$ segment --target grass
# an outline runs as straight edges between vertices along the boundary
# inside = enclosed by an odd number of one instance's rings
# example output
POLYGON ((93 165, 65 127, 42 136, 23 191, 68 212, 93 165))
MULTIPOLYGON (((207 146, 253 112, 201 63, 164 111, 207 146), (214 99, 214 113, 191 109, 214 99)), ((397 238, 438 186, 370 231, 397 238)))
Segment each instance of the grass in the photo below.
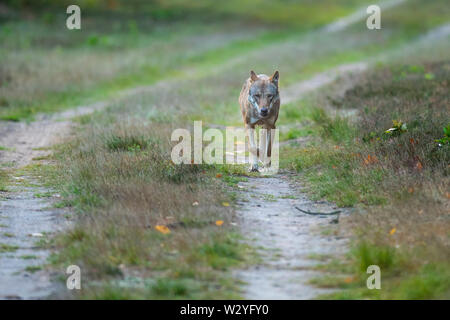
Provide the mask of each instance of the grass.
POLYGON ((36 193, 35 192, 34 197, 39 198, 49 198, 53 196, 53 192, 45 192, 41 193, 36 193))
POLYGON ((14 252, 20 247, 13 245, 6 244, 4 243, 0 243, 0 253, 10 252, 14 252))
POLYGON ((299 154, 294 151, 295 159, 288 164, 298 171, 302 171, 314 187, 314 193, 321 197, 327 197, 342 206, 351 206, 357 203, 382 204, 392 197, 401 198, 407 194, 418 175, 431 179, 436 174, 446 174, 447 170, 445 164, 448 159, 447 146, 438 147, 436 140, 443 136, 443 130, 448 124, 445 115, 448 111, 445 94, 445 78, 448 74, 446 63, 428 65, 426 69, 437 74, 432 80, 426 79, 423 73, 410 75, 399 79, 397 75, 403 72, 395 69, 390 71, 384 70, 367 75, 373 79, 368 83, 349 91, 343 99, 347 108, 360 108, 362 114, 356 125, 351 123, 348 119, 338 116, 332 119, 323 111, 318 110, 313 117, 319 128, 319 133, 325 142, 302 149, 299 154), (393 126, 392 121, 398 119, 408 124, 408 132, 389 134, 384 132, 393 126), (393 190, 394 180, 396 186, 393 190))
MULTIPOLYGON (((259 15, 249 19, 248 15, 256 14, 254 9, 244 16, 229 12, 229 5, 211 7, 206 3, 196 5, 194 11, 202 12, 208 7, 208 16, 221 15, 220 20, 199 21, 198 17, 172 23, 149 23, 148 16, 158 9, 156 5, 146 9, 147 15, 143 16, 143 11, 131 18, 125 14, 113 24, 109 23, 111 19, 106 12, 102 14, 97 11, 83 19, 83 32, 69 32, 63 28, 55 27, 64 24, 66 16, 47 9, 46 13, 37 11, 35 17, 20 21, 6 18, 2 23, 0 56, 5 63, 0 70, 0 119, 14 121, 33 118, 37 112, 53 112, 69 107, 88 104, 102 99, 114 97, 122 90, 142 85, 150 85, 159 80, 182 76, 189 77, 194 69, 199 73, 209 72, 223 61, 294 36, 298 33, 324 23, 329 20, 346 14, 356 5, 356 1, 348 0, 341 1, 344 5, 330 5, 330 1, 324 0, 307 6, 310 11, 318 12, 327 6, 328 12, 315 15, 307 14, 300 27, 285 23, 286 19, 281 16, 271 20, 270 31, 267 24, 268 20, 259 15), (30 56, 30 46, 35 48, 30 56)), ((291 14, 293 8, 298 14, 305 15, 305 5, 294 4, 289 11, 286 6, 264 4, 273 12, 280 12, 284 15, 291 14)), ((185 1, 176 5, 184 8, 184 17, 192 6, 185 1)), ((253 0, 245 4, 252 7, 253 0)), ((173 5, 166 3, 166 10, 173 5)), ((259 6, 262 15, 264 10, 259 6)))
POLYGON ((42 266, 27 266, 25 269, 25 271, 29 272, 34 273, 43 269, 42 266))
POLYGON ((37 259, 38 257, 34 255, 23 255, 19 257, 22 259, 27 260, 37 259))
POLYGON ((6 232, 1 235, 8 238, 12 238, 16 236, 15 235, 11 233, 6 232))
POLYGON ((317 198, 324 198, 334 201, 341 206, 356 206, 364 209, 365 214, 355 215, 340 223, 356 236, 355 246, 347 263, 353 268, 352 275, 355 281, 337 277, 315 280, 316 284, 349 289, 327 297, 334 298, 430 299, 437 298, 448 298, 449 288, 447 281, 440 282, 435 291, 432 286, 443 279, 448 269, 449 256, 441 253, 447 252, 448 225, 445 204, 448 200, 448 173, 449 151, 445 136, 450 111, 447 97, 449 69, 448 61, 407 65, 384 66, 367 73, 355 88, 346 91, 345 95, 333 103, 342 109, 355 109, 359 111, 357 118, 351 119, 340 116, 331 117, 320 109, 310 114, 318 137, 307 147, 290 147, 285 150, 284 166, 298 171, 308 181, 310 192, 317 198), (378 294, 365 288, 365 270, 374 263, 382 269, 384 287, 378 294), (393 127, 398 129, 391 132, 385 131, 393 127), (418 288, 411 289, 414 282, 418 288), (406 124, 406 128, 401 128, 402 123, 406 124))
MULTIPOLYGON (((243 19, 256 23, 272 25, 299 26, 306 28, 317 27, 329 21, 330 17, 346 15, 349 10, 360 4, 357 0, 323 0, 312 3, 307 1, 303 1, 280 4, 269 1, 260 1, 250 0, 242 1, 232 0, 225 3, 212 3, 206 0, 200 0, 193 3, 187 0, 177 1, 163 1, 156 3, 142 3, 138 7, 123 0, 112 5, 104 1, 91 1, 82 5, 84 11, 90 15, 99 11, 115 15, 120 13, 124 16, 139 17, 144 16, 151 21, 165 22, 199 20, 204 23, 210 22, 218 19, 223 20, 227 18, 233 21, 239 21, 243 19)), ((70 1, 43 1, 35 1, 25 6, 36 11, 41 10, 44 3, 48 12, 40 18, 48 24, 58 18, 54 13, 54 9, 70 5, 70 1)), ((131 21, 135 23, 128 22, 127 27, 139 33, 141 22, 131 21)), ((24 5, 15 1, 5 1, 13 9, 21 9, 24 5)))
MULTIPOLYGON (((5 120, 17 120, 31 118, 38 112, 51 112, 78 105, 85 104, 114 96, 117 91, 143 84, 151 84, 163 77, 174 76, 177 72, 172 66, 181 67, 185 58, 179 53, 187 50, 183 47, 196 40, 197 32, 207 32, 199 25, 187 28, 180 26, 175 31, 170 28, 154 31, 145 37, 126 30, 99 36, 101 38, 107 38, 118 46, 128 46, 125 51, 106 51, 111 48, 107 43, 91 44, 78 43, 75 39, 75 46, 55 43, 48 47, 36 49, 31 59, 27 53, 30 47, 16 42, 14 35, 20 30, 25 30, 24 36, 31 42, 37 42, 42 33, 31 31, 49 32, 57 41, 65 34, 55 34, 53 26, 42 25, 39 21, 8 23, 1 35, 6 49, 0 53, 4 60, 9 61, 7 69, 0 71, 7 81, 2 82, 1 118, 5 120), (81 63, 91 65, 92 73, 76 68, 81 63), (26 74, 17 69, 25 63, 30 72, 26 74), (62 62, 69 58, 75 63, 67 65, 62 62), (158 54, 148 59, 148 50, 158 54), (132 60, 128 65, 123 62, 128 55, 132 60), (22 89, 14 89, 16 83, 22 83, 22 89), (51 66, 47 63, 50 55, 53 62, 51 66), (131 37, 136 43, 127 43, 131 37), (29 95, 23 93, 28 87, 29 95), (191 37, 192 41, 183 42, 191 37), (180 34, 173 38, 172 34, 180 34)), ((226 37, 216 32, 216 36, 223 37, 222 46, 240 36, 226 37)), ((208 43, 204 43, 205 48, 197 47, 198 52, 209 49, 208 43)), ((96 35, 91 33, 86 41, 96 35)), ((192 55, 199 54, 194 51, 192 55)))
MULTIPOLYGON (((438 12, 439 19, 431 20, 430 15, 440 4, 425 6, 417 19, 428 19, 422 29, 410 29, 390 22, 396 19, 406 19, 405 16, 388 15, 384 20, 389 30, 389 37, 381 37, 369 32, 366 39, 356 42, 349 40, 359 36, 361 29, 356 27, 349 30, 350 35, 337 35, 342 45, 338 50, 330 41, 330 34, 315 40, 315 54, 304 43, 312 39, 304 39, 305 31, 350 11, 357 2, 345 1, 346 6, 330 5, 327 0, 308 5, 308 10, 319 11, 327 4, 327 10, 318 15, 308 14, 309 20, 318 20, 310 25, 303 20, 302 28, 283 25, 269 31, 266 26, 255 26, 243 21, 234 26, 225 22, 205 25, 193 22, 175 24, 170 27, 163 24, 155 28, 137 20, 140 32, 124 24, 114 30, 94 31, 105 18, 100 16, 86 22, 88 31, 68 37, 65 30, 55 31, 54 24, 63 19, 59 16, 50 24, 37 20, 22 22, 7 22, 0 37, 4 44, 4 50, 0 50, 0 55, 8 64, 0 73, 4 79, 0 88, 2 94, 0 119, 16 121, 33 118, 37 112, 54 112, 64 108, 87 104, 108 98, 117 97, 117 92, 141 85, 150 85, 161 79, 198 77, 209 73, 224 61, 229 60, 264 49, 271 51, 278 42, 283 53, 279 58, 270 55, 266 58, 256 60, 254 67, 265 72, 267 66, 276 63, 282 72, 283 83, 287 84, 342 63, 361 60, 365 57, 403 43, 412 37, 441 22, 447 13, 443 11, 438 12), (31 43, 50 43, 34 51, 31 58, 27 53, 31 43), (199 43, 198 37, 207 38, 193 49, 190 43, 199 43), (19 30, 23 35, 20 39, 14 36, 19 30), (283 42, 288 44, 289 49, 283 50, 283 42), (76 67, 81 64, 85 65, 84 70, 76 67), (47 64, 50 56, 53 64, 47 64), (67 59, 73 63, 66 64, 67 59), (222 31, 225 25, 227 32, 222 31), (148 55, 150 49, 153 55, 148 55)), ((248 70, 247 61, 243 66, 236 59, 235 70, 248 70)), ((408 12, 415 7, 406 5, 401 9, 408 12)), ((201 105, 202 109, 207 109, 207 105, 201 105)), ((304 7, 300 7, 302 12, 306 12, 304 7)))
POLYGON ((177 166, 170 162, 170 142, 165 139, 172 128, 156 124, 137 124, 133 121, 118 122, 99 129, 93 122, 86 126, 77 139, 59 150, 57 156, 62 167, 48 169, 57 171, 52 183, 59 187, 67 202, 78 214, 74 228, 65 234, 58 235, 50 244, 60 249, 59 254, 52 257, 52 262, 57 265, 74 263, 82 267, 90 281, 99 281, 101 286, 87 285, 81 297, 115 297, 117 286, 116 280, 131 271, 143 280, 139 283, 151 282, 147 288, 122 292, 120 296, 147 298, 229 298, 238 296, 235 286, 227 280, 230 268, 248 263, 252 256, 251 249, 242 243, 230 223, 233 218, 232 208, 223 206, 223 202, 231 202, 230 195, 223 192, 221 184, 222 177, 233 185, 243 179, 222 173, 221 178, 215 178, 219 170, 212 166, 198 165, 187 165, 177 166), (222 226, 215 225, 217 220, 225 221, 222 226), (155 284, 148 279, 155 279, 155 284))
POLYGON ((335 293, 322 295, 318 298, 329 299, 404 299, 408 300, 415 299, 448 299, 450 293, 449 288, 450 284, 448 280, 449 270, 448 261, 435 261, 424 264, 412 265, 410 260, 410 254, 388 247, 381 247, 373 244, 361 243, 353 251, 349 260, 345 261, 344 268, 338 265, 325 264, 326 270, 339 275, 335 276, 324 276, 313 279, 311 283, 317 286, 327 288, 340 288, 335 293), (379 265, 381 272, 381 290, 370 289, 366 288, 366 281, 370 274, 366 272, 367 265, 379 265), (347 276, 341 272, 346 272, 347 276))
POLYGON ((8 177, 7 173, 5 172, 7 171, 2 168, 0 170, 0 191, 4 191, 5 192, 7 191, 8 177))

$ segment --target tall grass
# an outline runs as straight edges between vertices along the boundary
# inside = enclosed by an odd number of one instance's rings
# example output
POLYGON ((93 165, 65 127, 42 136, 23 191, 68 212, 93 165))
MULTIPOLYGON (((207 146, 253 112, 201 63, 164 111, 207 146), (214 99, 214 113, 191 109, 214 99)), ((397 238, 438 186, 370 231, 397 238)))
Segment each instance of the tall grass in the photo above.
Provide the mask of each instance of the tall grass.
POLYGON ((7 191, 7 187, 8 177, 6 171, 4 169, 0 169, 0 191, 7 191))
MULTIPOLYGON (((359 109, 359 116, 355 119, 328 116, 320 110, 312 114, 322 138, 307 148, 291 151, 289 165, 303 174, 309 182, 311 192, 318 198, 325 198, 335 201, 342 206, 358 206, 362 212, 341 220, 342 227, 352 232, 357 238, 350 262, 355 266, 354 272, 358 279, 364 279, 366 267, 373 264, 380 266, 387 284, 377 297, 392 298, 443 298, 448 296, 449 288, 447 281, 433 289, 434 282, 443 279, 450 260, 448 242, 448 198, 450 150, 444 130, 449 124, 450 105, 448 95, 449 62, 386 67, 367 73, 355 88, 348 90, 337 104, 342 108, 359 109), (417 283, 417 289, 411 289, 412 283, 417 283), (434 267, 426 267, 430 262, 434 267)), ((371 293, 357 289, 354 296, 373 297, 371 293)))
POLYGON ((57 170, 63 175, 56 179, 66 199, 65 204, 74 208, 77 213, 74 227, 66 233, 57 237, 54 242, 61 252, 52 261, 57 264, 74 263, 80 265, 89 279, 103 281, 102 287, 88 286, 83 295, 110 298, 115 287, 117 279, 126 279, 132 273, 145 288, 131 288, 128 297, 155 298, 211 298, 235 296, 236 292, 224 279, 224 273, 229 267, 246 261, 246 247, 238 242, 238 237, 231 231, 232 209, 221 204, 226 201, 230 201, 229 196, 224 193, 213 168, 200 165, 174 165, 170 159, 171 143, 167 140, 172 128, 155 124, 151 126, 125 121, 101 129, 88 125, 79 138, 59 151, 61 167, 57 170), (162 233, 159 225, 168 228, 168 234, 162 233), (216 225, 217 220, 223 221, 223 225, 216 225))

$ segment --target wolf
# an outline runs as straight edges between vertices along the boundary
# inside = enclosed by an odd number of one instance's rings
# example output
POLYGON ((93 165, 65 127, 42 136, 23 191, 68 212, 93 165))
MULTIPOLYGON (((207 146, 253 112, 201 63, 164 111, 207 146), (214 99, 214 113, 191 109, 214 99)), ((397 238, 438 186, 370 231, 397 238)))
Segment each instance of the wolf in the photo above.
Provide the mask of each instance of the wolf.
POLYGON ((239 98, 239 102, 244 123, 246 134, 248 138, 251 164, 249 170, 251 172, 259 172, 258 161, 258 157, 261 158, 264 168, 269 168, 271 163, 272 144, 273 144, 275 124, 278 118, 280 103, 280 97, 278 88, 279 76, 278 70, 270 77, 264 74, 257 74, 252 70, 248 79, 244 83, 239 98), (259 149, 256 145, 255 138, 255 126, 259 125, 263 128, 261 135, 259 149))

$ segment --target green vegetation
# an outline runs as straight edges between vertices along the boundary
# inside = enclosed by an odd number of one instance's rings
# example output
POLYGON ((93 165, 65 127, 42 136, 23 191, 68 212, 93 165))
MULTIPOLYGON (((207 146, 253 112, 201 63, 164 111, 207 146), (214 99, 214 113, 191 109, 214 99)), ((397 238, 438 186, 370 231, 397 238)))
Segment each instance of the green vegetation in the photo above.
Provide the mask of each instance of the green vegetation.
POLYGON ((436 142, 448 124, 448 108, 446 95, 447 85, 445 79, 449 76, 448 63, 435 63, 423 66, 425 71, 398 77, 413 66, 389 69, 381 69, 368 74, 364 83, 348 91, 338 103, 342 108, 357 109, 361 111, 358 119, 353 121, 338 115, 332 119, 324 110, 316 109, 311 113, 314 129, 322 138, 321 143, 314 143, 306 148, 288 150, 284 165, 302 172, 311 184, 313 193, 320 198, 326 197, 342 206, 351 206, 358 203, 375 204, 384 204, 390 199, 402 199, 409 196, 408 190, 414 187, 417 175, 434 182, 435 175, 447 175, 448 145, 436 142), (434 74, 433 79, 427 79, 423 76, 425 72, 434 74), (385 132, 390 128, 395 129, 396 125, 405 129, 385 132))
POLYGON ((42 193, 35 193, 34 196, 38 198, 48 198, 53 196, 53 193, 51 192, 46 192, 42 193))
POLYGON ((223 193, 222 178, 231 183, 241 180, 223 172, 218 178, 219 169, 203 165, 188 165, 176 166, 170 160, 170 145, 165 138, 171 133, 171 128, 156 124, 146 125, 132 122, 114 121, 97 132, 96 122, 109 121, 105 113, 86 126, 75 141, 56 152, 61 167, 39 166, 32 170, 54 170, 56 174, 45 174, 53 179, 50 183, 60 188, 67 204, 80 214, 73 229, 56 237, 49 244, 60 248, 59 254, 51 258, 54 264, 75 263, 83 267, 90 279, 102 281, 102 286, 85 287, 82 297, 113 298, 116 294, 116 278, 127 274, 132 270, 145 283, 144 287, 122 292, 119 297, 160 298, 228 298, 237 297, 237 288, 228 279, 227 274, 231 267, 248 263, 253 255, 251 249, 241 243, 231 224, 232 208, 222 204, 231 201, 230 195, 223 193))
POLYGON ((21 256, 20 257, 20 258, 26 260, 37 259, 38 257, 34 255, 23 255, 21 256))
POLYGON ((7 188, 8 176, 6 172, 7 171, 2 168, 0 168, 0 191, 7 191, 7 188))
POLYGON ((360 83, 335 102, 342 109, 358 109, 357 118, 331 117, 318 108, 311 115, 315 129, 320 138, 305 148, 290 147, 287 151, 284 165, 300 172, 309 183, 311 193, 318 198, 327 198, 342 206, 365 206, 366 214, 354 216, 344 223, 359 237, 347 262, 349 266, 353 266, 351 282, 348 277, 334 277, 314 280, 317 285, 347 288, 351 291, 332 294, 330 298, 377 298, 414 299, 449 298, 449 281, 444 281, 450 259, 445 250, 449 225, 445 218, 446 214, 449 154, 448 145, 437 142, 447 127, 450 110, 447 97, 450 66, 448 62, 382 67, 366 74, 360 83), (366 267, 373 264, 379 265, 383 274, 383 289, 378 294, 365 289, 366 267), (432 287, 439 283, 435 291, 432 287), (418 288, 412 289, 414 283, 418 288))
POLYGON ((354 250, 348 260, 340 263, 329 263, 318 269, 338 274, 338 276, 325 276, 313 279, 311 283, 323 288, 338 288, 343 290, 318 297, 325 299, 448 299, 450 283, 448 279, 450 274, 448 261, 435 261, 424 264, 412 265, 412 254, 390 247, 383 247, 366 243, 360 243, 358 247, 354 250), (372 264, 379 264, 381 272, 381 290, 368 290, 366 286, 367 275, 366 267, 372 264))
MULTIPOLYGON (((313 28, 329 22, 330 17, 343 16, 360 4, 358 0, 324 0, 312 2, 306 1, 293 2, 285 1, 278 3, 267 0, 260 1, 250 0, 232 0, 222 3, 216 3, 206 0, 198 0, 194 2, 187 0, 175 1, 165 0, 141 2, 126 0, 118 0, 113 2, 105 0, 78 0, 74 1, 40 0, 29 2, 6 0, 6 4, 14 8, 30 7, 42 11, 44 7, 46 12, 41 18, 44 23, 52 23, 59 18, 54 12, 61 7, 65 9, 69 4, 78 4, 85 13, 94 14, 99 13, 115 15, 120 14, 125 17, 145 17, 149 20, 163 23, 169 21, 185 21, 199 20, 205 24, 218 19, 223 22, 246 20, 253 23, 288 26, 292 27, 313 28)), ((136 32, 140 31, 139 25, 135 22, 128 26, 136 32)))
POLYGON ((25 268, 25 271, 29 272, 34 273, 38 271, 42 270, 42 266, 29 266, 25 268))
POLYGON ((19 247, 14 245, 4 244, 6 243, 0 243, 0 253, 11 252, 12 252, 16 251, 19 247))
MULTIPOLYGON (((37 9, 35 18, 18 21, 12 18, 22 12, 14 12, 17 3, 11 2, 12 15, 6 14, 0 32, 0 59, 5 62, 0 69, 0 119, 16 121, 33 118, 37 112, 52 112, 117 96, 117 92, 140 85, 148 85, 160 80, 182 76, 187 77, 196 76, 190 72, 195 69, 195 73, 209 71, 223 61, 296 35, 301 31, 317 26, 350 12, 357 3, 353 0, 340 1, 346 6, 332 4, 330 0, 322 0, 305 8, 305 4, 277 5, 270 2, 257 6, 258 10, 249 10, 248 14, 257 16, 253 17, 237 15, 242 9, 242 2, 232 10, 230 3, 219 5, 206 1, 193 6, 188 2, 140 5, 139 14, 128 15, 122 11, 134 8, 125 1, 118 1, 116 10, 99 13, 98 8, 109 8, 101 1, 81 2, 81 6, 92 13, 83 18, 83 32, 69 31, 65 28, 65 5, 61 11, 61 4, 45 1, 45 12, 38 11, 42 8, 38 1, 31 4, 37 9), (161 20, 172 20, 181 12, 185 18, 171 23, 161 22, 157 24, 149 23, 149 17, 161 10, 174 12, 161 20), (305 16, 300 26, 293 28, 284 15, 295 13, 305 16), (269 8, 271 13, 278 11, 281 15, 271 18, 270 32, 266 24, 268 19, 263 17, 269 8), (202 15, 209 17, 218 16, 220 20, 201 21, 197 18, 202 15), (107 14, 119 14, 117 21, 113 24, 107 14), (310 14, 327 8, 326 14, 310 14), (194 16, 189 15, 190 7, 194 16)), ((245 2, 247 6, 254 7, 254 0, 245 2)))
POLYGON ((14 234, 6 232, 1 234, 5 237, 10 238, 14 237, 14 234))
MULTIPOLYGON (((0 32, 0 58, 6 63, 0 70, 0 119, 11 120, 30 119, 38 112, 51 112, 74 106, 86 104, 118 96, 118 92, 140 85, 149 85, 163 79, 197 77, 210 73, 222 62, 247 54, 273 47, 277 43, 281 43, 278 49, 282 54, 279 65, 284 85, 339 64, 360 60, 367 56, 382 52, 388 48, 398 46, 442 22, 450 16, 445 10, 436 13, 437 8, 442 7, 439 0, 415 13, 414 6, 409 5, 390 11, 383 16, 385 27, 389 32, 389 37, 380 37, 373 33, 367 33, 365 38, 357 42, 350 40, 360 35, 359 25, 343 33, 305 40, 305 31, 314 26, 330 21, 351 11, 356 2, 345 0, 346 6, 331 4, 327 1, 317 1, 306 10, 303 3, 299 8, 308 14, 309 20, 317 19, 309 27, 305 20, 296 19, 304 24, 303 29, 288 27, 282 23, 268 31, 267 26, 250 24, 242 16, 238 23, 217 22, 204 24, 189 20, 172 24, 149 25, 146 19, 111 25, 105 16, 95 16, 86 22, 87 26, 83 32, 72 32, 55 26, 64 23, 64 16, 55 15, 55 20, 49 23, 39 19, 17 22, 7 21, 0 32), (407 13, 425 22, 420 29, 397 23, 408 18, 407 13), (315 45, 309 48, 303 44, 312 40, 315 45), (34 47, 32 57, 29 53, 30 45, 34 47), (342 43, 338 50, 332 43, 342 43), (322 13, 315 16, 311 11, 322 13), (288 46, 290 50, 284 50, 283 46, 288 46), (20 31, 21 37, 14 36, 20 31), (81 63, 85 68, 77 68, 81 63), (193 49, 192 42, 197 44, 193 49)), ((267 65, 273 65, 274 56, 269 55, 254 62, 255 69, 264 71, 267 65)), ((234 70, 248 70, 247 64, 235 61, 234 70)), ((200 105, 207 113, 209 105, 200 105)), ((280 17, 280 21, 291 21, 280 17)))

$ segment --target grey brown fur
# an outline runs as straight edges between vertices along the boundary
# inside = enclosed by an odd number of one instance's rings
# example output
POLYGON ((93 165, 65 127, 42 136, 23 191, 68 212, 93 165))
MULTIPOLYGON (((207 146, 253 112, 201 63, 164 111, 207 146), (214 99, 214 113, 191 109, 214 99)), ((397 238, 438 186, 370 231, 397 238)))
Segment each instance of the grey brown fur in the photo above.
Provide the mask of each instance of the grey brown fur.
POLYGON ((279 73, 277 70, 271 77, 263 74, 257 75, 251 70, 250 77, 245 81, 239 97, 239 102, 244 123, 247 135, 249 138, 249 147, 251 158, 251 164, 250 171, 258 171, 258 155, 266 168, 270 165, 270 161, 272 145, 274 136, 271 129, 276 129, 275 124, 277 120, 280 106, 280 100, 278 87, 279 73), (257 124, 267 131, 263 133, 259 148, 257 148, 255 141, 254 131, 257 124))

